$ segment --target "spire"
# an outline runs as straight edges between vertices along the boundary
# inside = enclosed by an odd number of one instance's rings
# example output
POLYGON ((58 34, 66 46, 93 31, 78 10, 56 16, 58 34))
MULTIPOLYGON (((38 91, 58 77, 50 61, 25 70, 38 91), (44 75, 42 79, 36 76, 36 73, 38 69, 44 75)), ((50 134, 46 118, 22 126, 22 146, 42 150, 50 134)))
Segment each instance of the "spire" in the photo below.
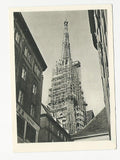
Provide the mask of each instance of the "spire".
POLYGON ((68 27, 68 22, 66 19, 64 22, 64 32, 63 39, 62 48, 63 46, 62 53, 62 59, 71 59, 70 48, 69 38, 68 27))

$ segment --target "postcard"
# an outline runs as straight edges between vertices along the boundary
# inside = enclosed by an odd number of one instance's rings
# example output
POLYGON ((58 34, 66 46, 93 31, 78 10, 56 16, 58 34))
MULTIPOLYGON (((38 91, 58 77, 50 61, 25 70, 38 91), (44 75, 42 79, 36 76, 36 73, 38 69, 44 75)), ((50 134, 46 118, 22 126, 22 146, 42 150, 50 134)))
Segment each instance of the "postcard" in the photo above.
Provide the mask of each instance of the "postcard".
POLYGON ((114 57, 113 50, 112 5, 83 5, 79 6, 34 7, 30 8, 10 8, 10 37, 11 59, 11 77, 12 99, 12 118, 13 125, 11 126, 13 130, 13 150, 16 152, 27 152, 50 151, 68 151, 77 150, 116 149, 115 112, 114 78, 114 65, 113 61, 114 57))

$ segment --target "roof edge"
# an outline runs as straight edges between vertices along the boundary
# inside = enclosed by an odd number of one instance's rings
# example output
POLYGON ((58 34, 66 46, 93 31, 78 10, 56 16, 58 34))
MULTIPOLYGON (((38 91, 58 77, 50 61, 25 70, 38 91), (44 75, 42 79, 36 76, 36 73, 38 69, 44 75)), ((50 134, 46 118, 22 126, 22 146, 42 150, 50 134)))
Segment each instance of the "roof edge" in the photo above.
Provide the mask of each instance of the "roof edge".
POLYGON ((104 132, 106 133, 101 133, 95 134, 84 136, 72 137, 70 138, 73 140, 81 139, 88 138, 96 137, 101 136, 109 135, 109 132, 104 132))
POLYGON ((45 71, 47 67, 47 66, 43 58, 39 49, 38 48, 37 44, 35 42, 35 40, 34 40, 32 35, 23 17, 21 12, 13 12, 14 20, 15 20, 16 18, 17 22, 21 28, 23 33, 24 33, 24 35, 26 38, 28 42, 31 47, 31 48, 35 54, 37 58, 41 63, 42 70, 45 71))

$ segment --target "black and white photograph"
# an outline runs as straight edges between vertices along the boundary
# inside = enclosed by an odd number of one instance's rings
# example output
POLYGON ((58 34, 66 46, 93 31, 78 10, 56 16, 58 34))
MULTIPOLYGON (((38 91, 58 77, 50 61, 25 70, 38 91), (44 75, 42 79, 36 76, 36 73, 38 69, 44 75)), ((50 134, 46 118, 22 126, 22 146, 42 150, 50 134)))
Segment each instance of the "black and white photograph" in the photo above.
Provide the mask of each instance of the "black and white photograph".
POLYGON ((102 149, 105 142, 106 150, 109 143, 108 148, 115 148, 115 113, 114 90, 114 78, 113 55, 112 21, 112 8, 110 5, 98 6, 96 7, 67 7, 63 8, 39 9, 13 9, 11 15, 12 15, 11 24, 11 30, 12 41, 11 45, 13 49, 12 56, 12 60, 13 100, 13 124, 14 144, 29 147, 25 144, 36 145, 50 145, 54 144, 54 148, 60 144, 61 145, 73 146, 73 151, 75 143, 82 148, 82 143, 84 143, 84 148, 92 148, 92 144, 94 141, 99 149, 99 141, 102 149), (113 147, 110 143, 114 144, 113 147), (86 142, 88 142, 88 147, 86 142))

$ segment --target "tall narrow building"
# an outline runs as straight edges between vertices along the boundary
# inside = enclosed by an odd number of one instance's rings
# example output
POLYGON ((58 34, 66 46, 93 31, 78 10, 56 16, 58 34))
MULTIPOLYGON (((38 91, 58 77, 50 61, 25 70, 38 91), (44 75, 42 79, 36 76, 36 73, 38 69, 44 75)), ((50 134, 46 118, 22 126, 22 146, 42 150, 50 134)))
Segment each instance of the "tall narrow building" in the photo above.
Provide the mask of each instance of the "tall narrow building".
POLYGON ((27 143, 38 142, 39 133, 40 127, 40 122, 41 102, 42 92, 43 76, 43 72, 46 70, 47 66, 35 42, 27 25, 21 13, 19 12, 14 12, 14 40, 15 70, 16 91, 16 108, 17 128, 17 142, 20 143, 27 143))
POLYGON ((53 114, 53 115, 62 125, 65 130, 66 130, 71 134, 73 134, 79 132, 85 126, 86 122, 86 105, 87 105, 84 100, 82 88, 81 90, 80 72, 79 74, 80 68, 80 62, 78 61, 73 61, 71 57, 70 46, 69 38, 68 25, 68 20, 64 21, 64 33, 62 47, 62 51, 61 60, 60 58, 58 62, 56 62, 55 70, 54 68, 52 78, 51 84, 51 88, 49 90, 49 103, 48 105, 50 110, 53 114))
POLYGON ((108 36, 107 17, 107 10, 89 10, 88 12, 90 27, 90 31, 92 35, 93 44, 96 49, 97 49, 99 57, 100 67, 101 71, 101 75, 103 90, 104 98, 104 102, 106 109, 107 116, 109 128, 109 135, 111 140, 110 118, 110 96, 109 79, 109 71, 108 54, 108 39, 107 34, 108 36))

